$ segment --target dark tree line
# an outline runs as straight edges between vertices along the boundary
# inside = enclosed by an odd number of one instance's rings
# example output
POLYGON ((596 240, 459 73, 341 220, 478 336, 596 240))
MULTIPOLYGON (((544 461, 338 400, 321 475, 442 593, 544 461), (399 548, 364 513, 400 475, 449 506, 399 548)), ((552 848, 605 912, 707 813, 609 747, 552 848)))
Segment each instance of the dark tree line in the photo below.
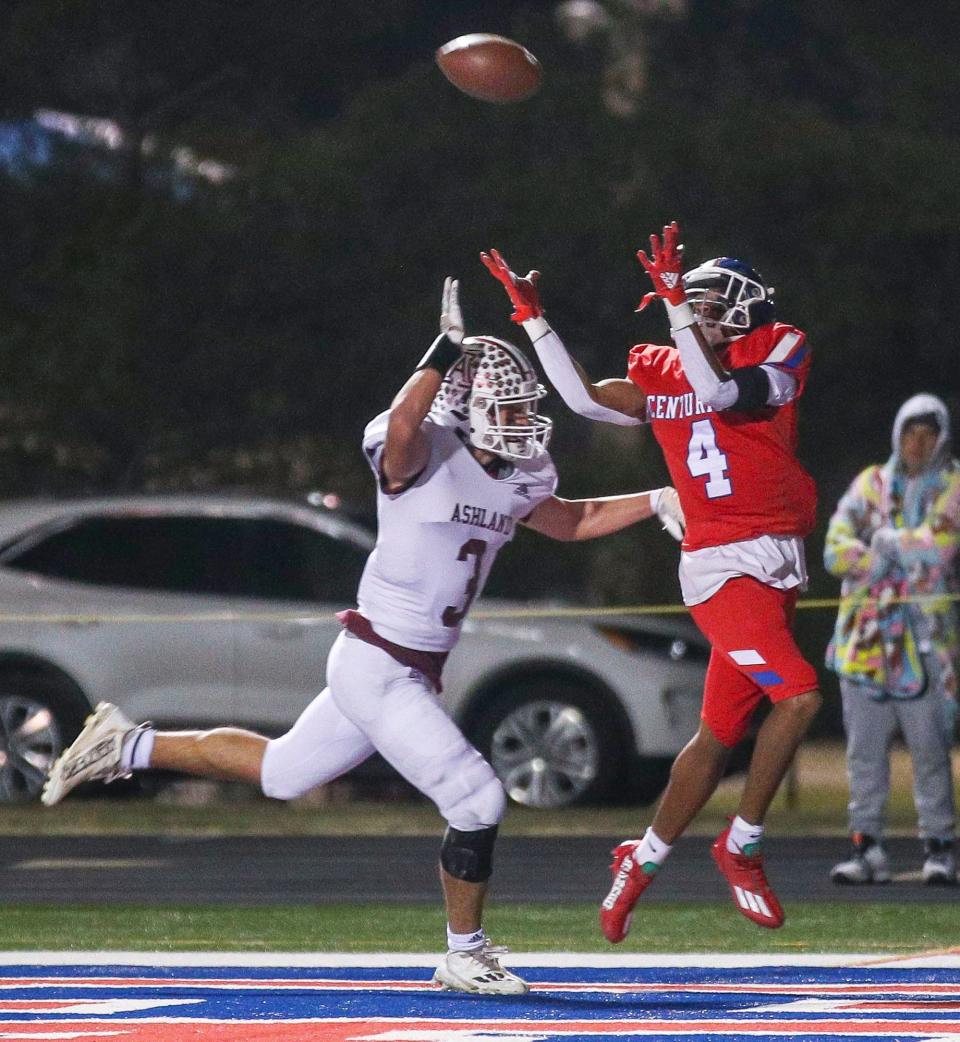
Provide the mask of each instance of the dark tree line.
MULTIPOLYGON (((960 279, 960 21, 956 2, 941 3, 916 19, 882 0, 842 5, 821 0, 704 0, 664 7, 607 0, 608 23, 577 42, 565 34, 554 3, 397 0, 352 5, 254 0, 8 0, 0 9, 0 78, 8 127, 43 107, 113 120, 125 143, 113 152, 61 141, 47 163, 12 167, 0 181, 0 480, 7 495, 125 489, 241 486, 287 492, 334 487, 368 508, 373 494, 357 445, 363 422, 386 404, 434 333, 441 279, 457 274, 470 328, 517 338, 500 292, 477 262, 478 250, 497 245, 519 268, 539 267, 549 318, 594 377, 622 374, 629 344, 666 336, 661 314, 632 314, 644 286, 633 252, 667 219, 682 221, 690 261, 724 253, 743 256, 777 286, 780 315, 807 330, 817 361, 802 411, 803 457, 821 487, 821 528, 809 544, 816 595, 835 592, 819 565, 823 525, 844 486, 860 466, 887 454, 893 411, 919 389, 937 392, 960 414, 952 298, 960 279), (511 34, 535 50, 547 71, 544 91, 523 106, 487 106, 455 93, 432 65, 433 49, 451 36, 480 29, 511 34), (219 184, 173 168, 183 150, 230 165, 233 175, 219 184)), ((537 592, 606 602, 676 600, 675 548, 648 525, 590 547, 549 549, 522 535, 503 592, 537 592)), ((650 437, 581 422, 551 397, 563 495, 624 491, 664 481, 663 463, 650 437)), ((823 638, 824 618, 811 623, 811 645, 823 638)))

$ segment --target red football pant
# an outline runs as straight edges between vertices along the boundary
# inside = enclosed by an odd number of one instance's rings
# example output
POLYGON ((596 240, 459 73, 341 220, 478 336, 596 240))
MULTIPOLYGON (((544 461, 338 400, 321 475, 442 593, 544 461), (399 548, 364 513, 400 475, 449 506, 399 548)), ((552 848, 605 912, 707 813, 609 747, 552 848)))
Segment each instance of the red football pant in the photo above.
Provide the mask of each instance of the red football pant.
POLYGON ((777 589, 750 577, 740 576, 729 580, 707 601, 690 607, 692 617, 712 646, 708 668, 701 717, 722 744, 732 749, 743 737, 757 706, 764 695, 774 703, 819 688, 816 672, 803 656, 794 641, 792 630, 798 591, 777 589))

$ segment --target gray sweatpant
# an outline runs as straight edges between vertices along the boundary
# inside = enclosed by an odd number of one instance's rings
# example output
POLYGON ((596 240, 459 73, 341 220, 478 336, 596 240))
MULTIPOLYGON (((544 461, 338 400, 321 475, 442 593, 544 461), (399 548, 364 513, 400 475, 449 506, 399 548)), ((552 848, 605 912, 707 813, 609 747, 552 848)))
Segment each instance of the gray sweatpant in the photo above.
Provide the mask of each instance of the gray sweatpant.
POLYGON ((911 755, 918 830, 921 838, 950 839, 954 834, 954 803, 950 753, 952 741, 953 719, 943 693, 938 666, 927 655, 925 661, 929 679, 927 690, 922 696, 911 699, 888 698, 880 702, 871 697, 867 686, 840 679, 844 725, 847 737, 847 768, 850 797, 848 808, 850 833, 861 832, 878 838, 884 835, 885 810, 890 784, 890 745, 899 729, 911 755))

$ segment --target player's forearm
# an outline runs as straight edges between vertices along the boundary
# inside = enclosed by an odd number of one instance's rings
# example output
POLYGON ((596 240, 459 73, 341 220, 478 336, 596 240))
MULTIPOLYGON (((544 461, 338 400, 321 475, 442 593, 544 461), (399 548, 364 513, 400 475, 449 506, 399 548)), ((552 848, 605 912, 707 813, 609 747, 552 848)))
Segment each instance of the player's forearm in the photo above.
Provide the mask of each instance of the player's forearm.
POLYGON ((569 501, 572 524, 568 538, 572 541, 582 541, 614 533, 652 516, 655 512, 649 491, 640 493, 584 500, 569 501))
POLYGON ((686 377, 700 401, 716 409, 727 409, 736 402, 739 392, 729 373, 720 364, 713 350, 706 342, 697 324, 693 310, 689 304, 672 305, 665 303, 671 326, 671 335, 677 347, 686 377))
POLYGON ((671 324, 671 334, 677 347, 686 377, 700 401, 717 410, 735 408, 747 410, 759 408, 767 405, 780 406, 792 400, 796 393, 796 381, 788 374, 771 366, 749 366, 729 372, 722 366, 697 325, 690 304, 666 305, 671 324))
POLYGON ((561 339, 542 316, 524 321, 523 326, 529 337, 547 377, 570 409, 578 414, 590 419, 621 425, 637 425, 645 421, 640 418, 611 407, 601 401, 601 392, 591 381, 580 365, 571 357, 561 339))
POLYGON ((408 435, 419 428, 429 411, 440 386, 441 378, 437 371, 430 369, 421 369, 412 374, 392 401, 388 425, 388 438, 391 431, 408 435))
POLYGON ((410 377, 398 393, 391 404, 383 453, 382 466, 384 476, 391 485, 405 482, 420 470, 424 464, 425 446, 421 426, 429 411, 440 385, 441 377, 435 369, 419 369, 410 377))

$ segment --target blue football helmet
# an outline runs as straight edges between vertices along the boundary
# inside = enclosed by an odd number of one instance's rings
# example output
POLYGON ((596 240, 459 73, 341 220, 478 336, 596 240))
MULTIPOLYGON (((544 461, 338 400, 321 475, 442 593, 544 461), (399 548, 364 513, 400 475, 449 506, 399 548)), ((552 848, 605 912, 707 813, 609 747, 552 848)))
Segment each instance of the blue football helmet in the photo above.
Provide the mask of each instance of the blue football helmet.
POLYGON ((747 333, 760 326, 774 321, 773 288, 768 288, 759 273, 743 262, 734 258, 720 257, 705 262, 683 275, 683 284, 689 301, 696 312, 705 302, 719 305, 714 321, 741 334, 747 333))

